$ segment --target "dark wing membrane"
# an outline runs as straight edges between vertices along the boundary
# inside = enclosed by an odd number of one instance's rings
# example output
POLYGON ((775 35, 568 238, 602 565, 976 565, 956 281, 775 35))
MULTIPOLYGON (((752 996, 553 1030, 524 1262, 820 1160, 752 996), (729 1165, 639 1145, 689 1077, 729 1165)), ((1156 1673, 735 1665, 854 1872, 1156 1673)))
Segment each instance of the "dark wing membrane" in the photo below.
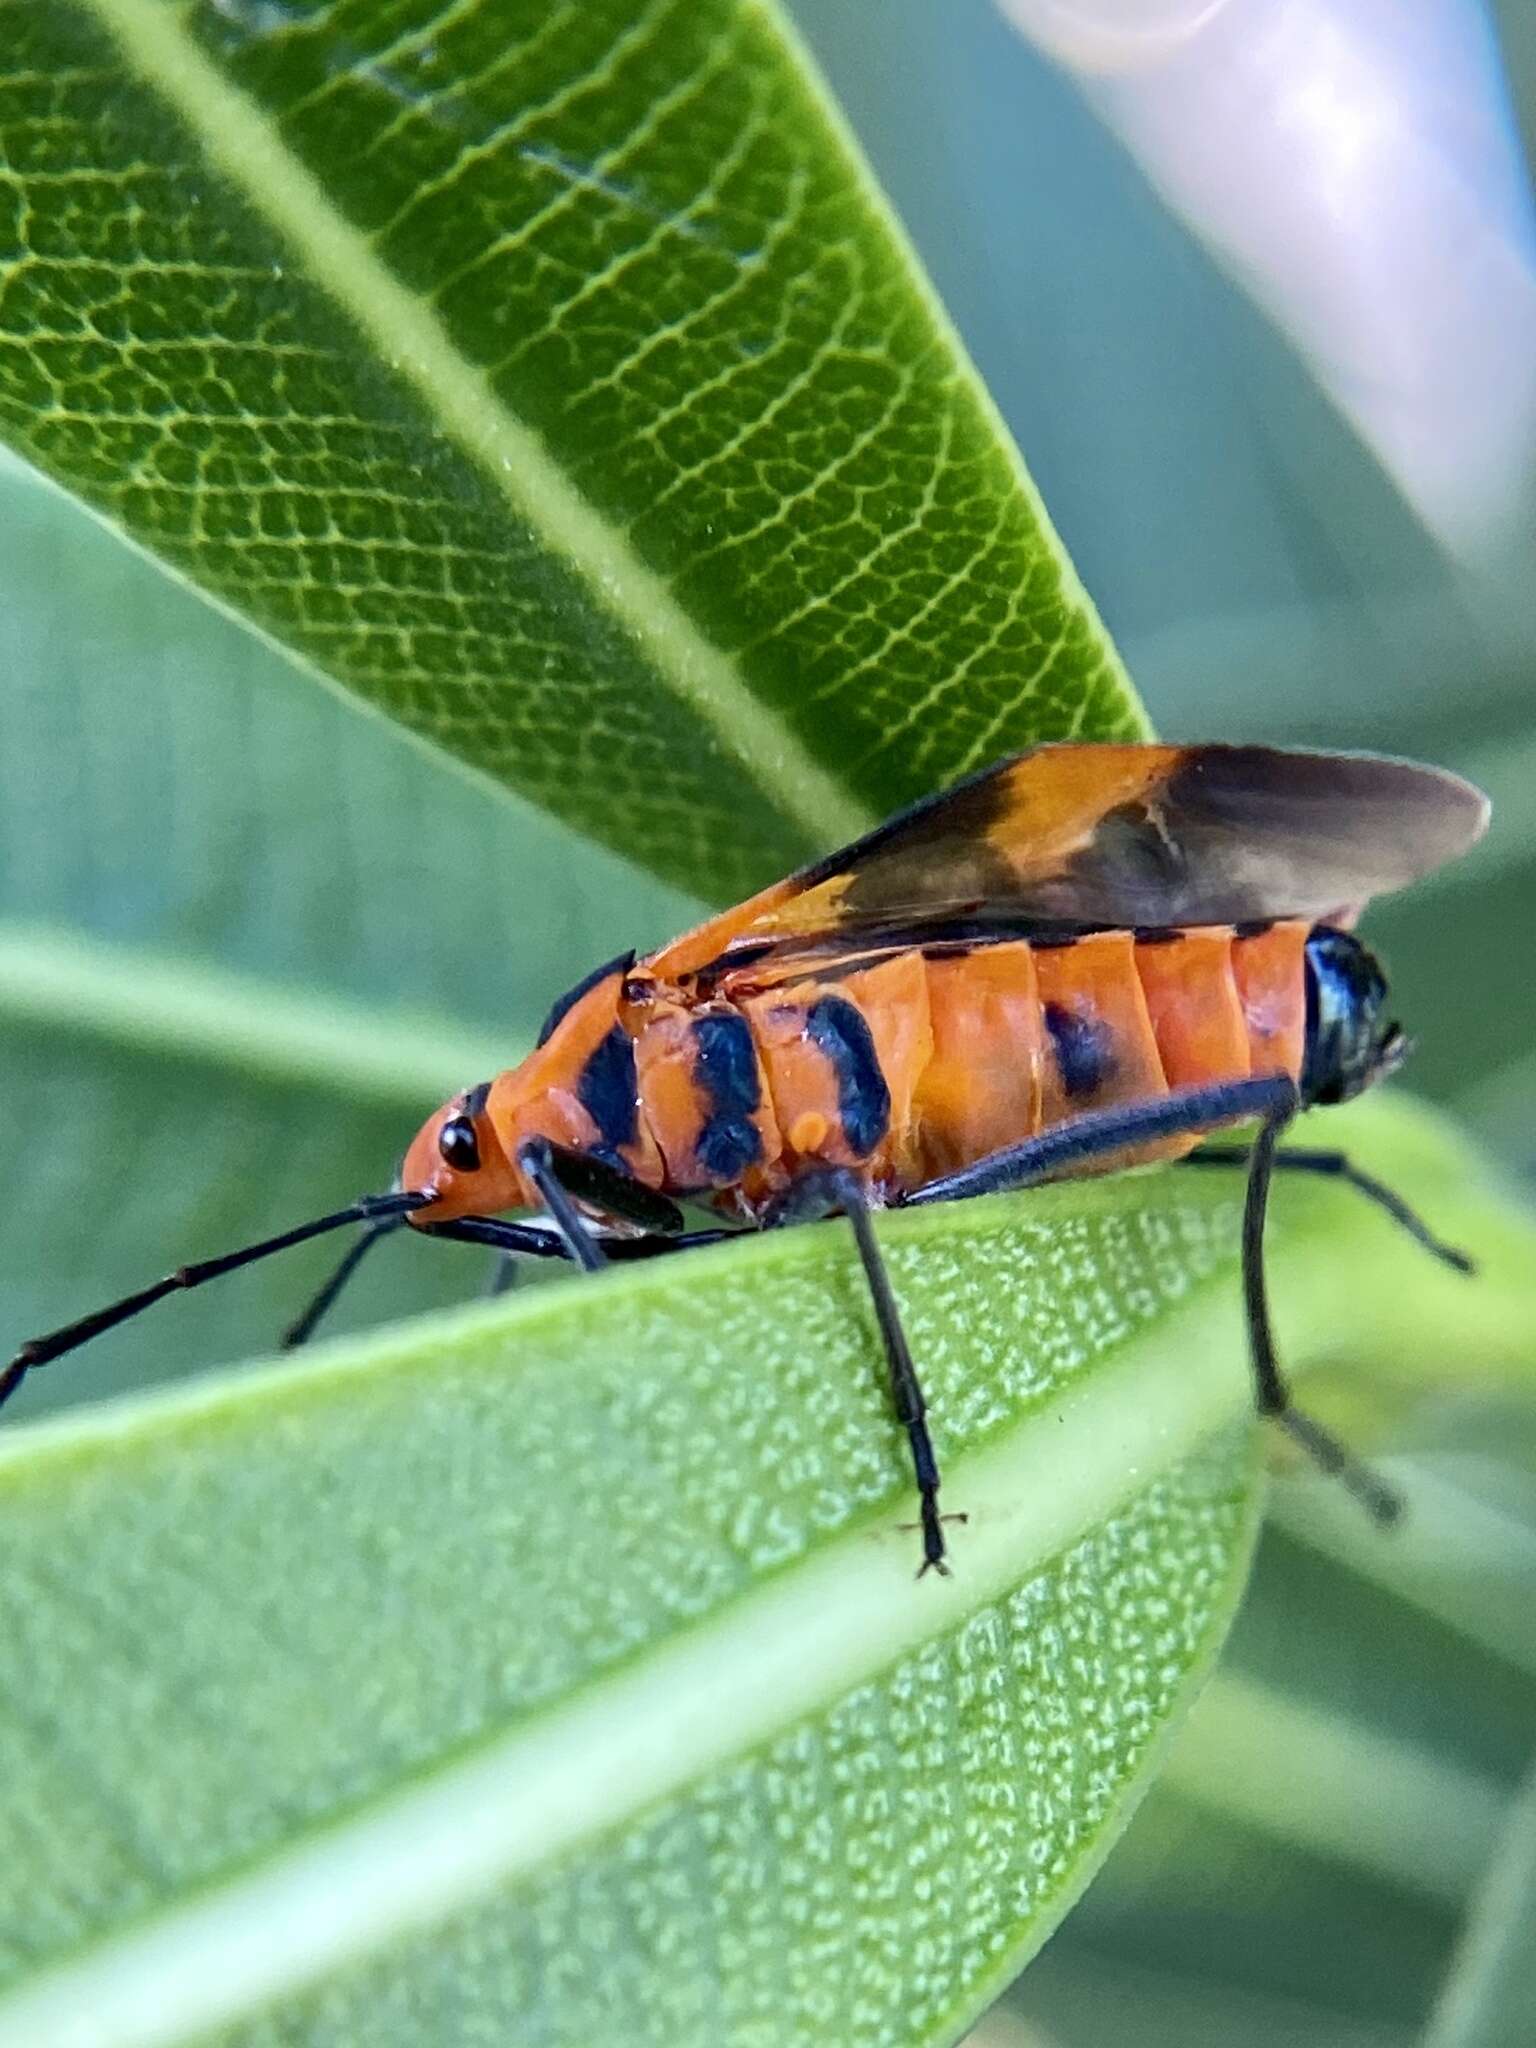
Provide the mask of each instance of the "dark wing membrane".
POLYGON ((916 807, 750 904, 712 964, 726 971, 781 965, 796 956, 968 936, 1059 935, 1090 929, 1240 923, 1268 918, 1349 919, 1372 897, 1401 886, 1466 850, 1485 829, 1489 806, 1479 791, 1446 771, 1381 756, 1292 752, 1260 747, 1051 745, 1010 759, 916 807))

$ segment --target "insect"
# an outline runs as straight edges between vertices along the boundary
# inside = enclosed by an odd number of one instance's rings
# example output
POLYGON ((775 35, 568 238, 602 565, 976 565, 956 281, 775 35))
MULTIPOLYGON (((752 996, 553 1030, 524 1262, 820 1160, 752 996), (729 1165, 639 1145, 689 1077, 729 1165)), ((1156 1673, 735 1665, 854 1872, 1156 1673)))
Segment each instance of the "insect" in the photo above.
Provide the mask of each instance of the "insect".
POLYGON ((1220 745, 1044 745, 991 766, 647 956, 610 960, 559 1000, 527 1059, 450 1100, 417 1133, 392 1190, 178 1273, 22 1347, 0 1378, 1 1401, 31 1372, 173 1293, 348 1224, 368 1226, 289 1336, 306 1337, 371 1245, 401 1226, 526 1256, 567 1258, 585 1269, 839 1212, 850 1220, 884 1343, 895 1410, 909 1441, 920 1511, 923 1571, 947 1568, 939 1476, 921 1387, 870 1213, 1165 1160, 1248 1168, 1241 1263, 1257 1404, 1385 1520, 1396 1497, 1291 1401, 1271 1336, 1262 1256, 1268 1190, 1276 1168, 1340 1176, 1378 1203, 1438 1258, 1471 1269, 1394 1195, 1335 1152, 1276 1148, 1298 1110, 1349 1098, 1399 1066, 1407 1051, 1379 964, 1349 929, 1364 903, 1463 852, 1486 828, 1486 798, 1449 772, 1384 757, 1220 745), (1195 1149, 1210 1131, 1257 1121, 1251 1146, 1195 1149), (721 1227, 688 1229, 679 1198, 713 1205, 721 1227))

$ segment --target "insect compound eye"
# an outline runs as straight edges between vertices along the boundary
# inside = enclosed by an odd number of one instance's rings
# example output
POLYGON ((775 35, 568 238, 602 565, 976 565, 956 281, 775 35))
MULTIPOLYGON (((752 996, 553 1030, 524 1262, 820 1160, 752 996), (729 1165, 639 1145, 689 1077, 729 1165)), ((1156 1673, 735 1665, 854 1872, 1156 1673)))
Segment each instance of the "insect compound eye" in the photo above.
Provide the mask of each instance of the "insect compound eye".
POLYGON ((474 1172, 479 1170, 481 1164, 478 1145, 473 1122, 466 1116, 455 1116, 442 1125, 438 1143, 441 1157, 448 1166, 460 1172, 474 1172))

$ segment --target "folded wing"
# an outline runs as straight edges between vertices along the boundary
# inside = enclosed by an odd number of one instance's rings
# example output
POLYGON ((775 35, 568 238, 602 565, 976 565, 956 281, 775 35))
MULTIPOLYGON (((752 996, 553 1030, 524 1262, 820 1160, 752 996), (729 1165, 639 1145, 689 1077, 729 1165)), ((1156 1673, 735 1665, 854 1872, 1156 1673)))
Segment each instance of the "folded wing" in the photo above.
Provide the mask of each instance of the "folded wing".
POLYGON ((748 970, 774 980, 798 958, 1000 936, 1060 935, 1103 928, 1236 924, 1279 917, 1350 921, 1369 898, 1402 886, 1466 850, 1485 829, 1489 806, 1479 790, 1447 771, 1387 757, 1222 745, 1050 745, 1013 757, 936 796, 654 956, 656 973, 748 970))

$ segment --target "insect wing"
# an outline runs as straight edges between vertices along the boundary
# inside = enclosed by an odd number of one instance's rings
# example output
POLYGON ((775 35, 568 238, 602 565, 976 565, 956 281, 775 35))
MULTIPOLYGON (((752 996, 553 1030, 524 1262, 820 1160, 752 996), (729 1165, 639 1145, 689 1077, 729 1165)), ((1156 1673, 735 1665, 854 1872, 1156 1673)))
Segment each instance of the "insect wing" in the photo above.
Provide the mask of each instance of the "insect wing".
POLYGON ((1245 746, 1049 745, 1012 758, 927 801, 692 936, 715 938, 688 962, 777 978, 798 958, 908 944, 1072 933, 1090 929, 1231 924, 1270 918, 1351 919, 1372 896, 1398 888, 1467 849, 1487 825, 1488 802, 1473 786, 1446 771, 1383 756, 1300 752, 1245 746))

